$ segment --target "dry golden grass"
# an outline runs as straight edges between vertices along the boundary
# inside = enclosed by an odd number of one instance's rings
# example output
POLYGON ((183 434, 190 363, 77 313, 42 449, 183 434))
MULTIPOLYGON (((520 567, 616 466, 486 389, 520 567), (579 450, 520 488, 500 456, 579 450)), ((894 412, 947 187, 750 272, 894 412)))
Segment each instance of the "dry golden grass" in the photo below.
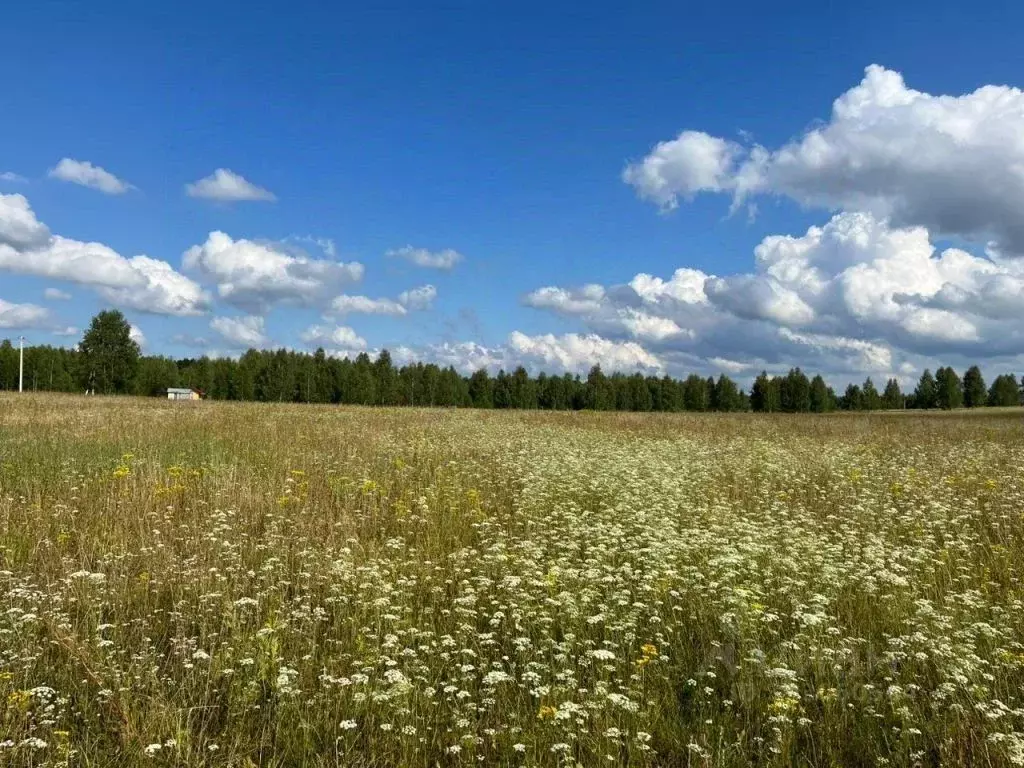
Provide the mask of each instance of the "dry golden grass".
POLYGON ((1024 422, 1021 412, 816 416, 575 414, 370 409, 0 394, 0 765, 24 766, 457 766, 1024 765, 1024 609, 1020 571, 1024 566, 1024 422))

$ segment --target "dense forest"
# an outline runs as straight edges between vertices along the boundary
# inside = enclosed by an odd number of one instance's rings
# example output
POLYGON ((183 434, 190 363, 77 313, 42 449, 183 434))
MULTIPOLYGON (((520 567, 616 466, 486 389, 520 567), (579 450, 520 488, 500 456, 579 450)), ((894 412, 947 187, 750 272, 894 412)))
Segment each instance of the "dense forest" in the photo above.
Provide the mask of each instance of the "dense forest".
MULTIPOLYGON (((913 394, 904 396, 896 379, 888 379, 881 393, 869 377, 862 385, 850 384, 839 397, 819 374, 810 379, 799 367, 774 378, 763 372, 753 382, 749 395, 724 373, 715 378, 693 374, 685 379, 616 373, 607 375, 595 364, 585 379, 571 374, 532 376, 522 367, 492 375, 484 368, 467 377, 448 367, 419 363, 396 367, 386 349, 373 359, 364 352, 353 359, 328 356, 322 348, 312 354, 283 350, 248 350, 238 360, 227 358, 174 359, 158 356, 143 356, 131 335, 130 325, 119 311, 103 311, 96 315, 77 347, 30 346, 24 349, 24 386, 26 390, 164 396, 168 387, 192 387, 211 399, 395 406, 428 406, 565 410, 823 412, 838 410, 880 410, 1021 405, 1024 392, 1013 374, 999 375, 987 388, 980 369, 973 365, 962 378, 950 367, 924 372, 913 394)), ((0 341, 0 389, 17 390, 19 382, 20 351, 8 340, 0 341)))
MULTIPOLYGON (((587 376, 530 374, 523 368, 491 375, 485 369, 463 377, 454 368, 420 363, 396 367, 385 350, 375 360, 363 353, 353 360, 330 357, 321 349, 310 355, 286 350, 266 351, 249 350, 237 360, 225 358, 172 359, 158 356, 140 356, 126 363, 127 372, 95 390, 161 397, 169 386, 194 387, 211 399, 256 401, 568 410, 579 409, 647 411, 742 411, 813 412, 915 408, 945 408, 1020 405, 1023 393, 1014 374, 998 376, 988 388, 977 366, 970 368, 962 378, 951 368, 940 368, 934 375, 926 370, 913 394, 905 395, 894 378, 879 390, 870 378, 838 395, 818 376, 809 377, 797 368, 782 376, 759 375, 748 394, 724 373, 716 378, 692 375, 684 379, 615 373, 607 375, 596 365, 587 376)), ((90 385, 86 354, 78 349, 47 346, 25 347, 24 388, 30 391, 82 392, 90 385)), ((0 389, 18 389, 18 348, 7 340, 0 342, 0 389)))

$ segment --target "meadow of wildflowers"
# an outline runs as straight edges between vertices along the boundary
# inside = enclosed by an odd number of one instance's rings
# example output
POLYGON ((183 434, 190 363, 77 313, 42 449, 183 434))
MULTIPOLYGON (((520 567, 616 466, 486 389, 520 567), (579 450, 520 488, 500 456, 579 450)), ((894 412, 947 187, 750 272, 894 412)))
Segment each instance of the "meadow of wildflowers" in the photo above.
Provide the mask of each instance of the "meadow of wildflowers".
POLYGON ((1024 421, 1019 413, 821 416, 569 414, 371 409, 0 395, 0 766, 685 766, 1024 765, 1024 421))

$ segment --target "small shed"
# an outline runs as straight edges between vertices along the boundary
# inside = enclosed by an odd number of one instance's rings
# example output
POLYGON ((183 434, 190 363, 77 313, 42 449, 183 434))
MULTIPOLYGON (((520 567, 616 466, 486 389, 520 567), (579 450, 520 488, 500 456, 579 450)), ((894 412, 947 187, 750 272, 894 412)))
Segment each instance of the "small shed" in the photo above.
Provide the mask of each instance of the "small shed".
POLYGON ((170 400, 201 400, 201 394, 198 390, 191 388, 167 388, 167 398, 170 400))

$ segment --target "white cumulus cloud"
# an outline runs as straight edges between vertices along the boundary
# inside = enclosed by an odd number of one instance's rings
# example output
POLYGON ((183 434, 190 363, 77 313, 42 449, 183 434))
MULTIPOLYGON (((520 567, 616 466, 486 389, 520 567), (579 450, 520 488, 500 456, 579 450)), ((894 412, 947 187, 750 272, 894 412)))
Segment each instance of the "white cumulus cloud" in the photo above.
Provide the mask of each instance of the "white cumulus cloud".
POLYGON ((147 343, 146 337, 143 331, 137 325, 130 325, 130 337, 140 348, 140 349, 145 347, 147 343))
POLYGON ((406 307, 400 302, 384 298, 371 298, 366 296, 341 294, 331 301, 330 308, 331 312, 338 315, 351 314, 365 314, 399 316, 405 315, 407 311, 406 307))
POLYGON ((4 245, 19 251, 43 247, 51 240, 50 230, 37 219, 27 199, 18 193, 8 195, 0 195, 0 246, 4 245))
POLYGON ((428 284, 404 291, 399 295, 399 302, 405 307, 410 310, 425 310, 431 307, 437 295, 437 288, 429 283, 428 284))
POLYGON ((216 283, 218 295, 225 301, 252 312, 262 312, 277 302, 310 307, 325 300, 342 284, 361 280, 365 268, 358 262, 345 263, 327 259, 315 259, 277 244, 260 242, 243 239, 235 240, 223 232, 211 232, 205 243, 191 247, 183 256, 185 269, 196 270, 216 283))
POLYGON ((392 258, 400 258, 420 267, 443 270, 451 270, 464 258, 460 253, 452 249, 447 249, 433 252, 429 250, 408 245, 403 247, 387 251, 385 255, 392 258))
POLYGON ((692 337, 693 331, 682 326, 664 311, 663 306, 670 304, 674 306, 681 301, 707 302, 702 285, 707 275, 689 270, 679 270, 672 280, 666 281, 644 274, 637 275, 634 279, 640 290, 625 286, 619 286, 609 289, 597 284, 587 284, 579 288, 543 287, 528 294, 522 299, 525 305, 562 315, 581 318, 592 328, 602 333, 629 336, 639 341, 662 341, 676 337, 692 337), (691 287, 685 285, 695 275, 699 275, 698 285, 691 287))
POLYGON ((705 284, 705 293, 713 303, 742 318, 770 320, 785 326, 800 327, 808 324, 814 320, 815 312, 800 296, 797 292, 773 280, 767 280, 751 275, 738 275, 725 278, 711 278, 705 284))
POLYGON ((798 333, 784 327, 779 329, 779 336, 795 345, 801 345, 816 354, 819 358, 832 356, 841 360, 846 371, 887 372, 893 370, 892 351, 886 346, 862 340, 819 334, 808 334, 798 333))
POLYGON ((167 262, 142 255, 126 258, 104 244, 83 242, 53 234, 37 218, 25 198, 20 195, 0 195, 0 271, 68 281, 91 287, 107 301, 126 308, 158 314, 177 315, 194 315, 204 313, 209 305, 209 297, 198 284, 173 269, 167 262))
POLYGON ((618 313, 617 322, 628 331, 630 335, 639 340, 664 341, 678 337, 692 338, 695 333, 691 330, 682 328, 676 321, 670 318, 651 314, 631 308, 624 308, 618 313))
POLYGON ((738 144, 699 131, 687 130, 674 139, 658 143, 642 161, 628 166, 623 174, 623 180, 636 188, 641 195, 667 208, 677 207, 679 196, 688 199, 700 192, 720 192, 734 189, 736 182, 734 177, 736 161, 743 153, 743 148, 738 144))
POLYGON ((768 236, 755 248, 752 271, 721 277, 683 267, 667 280, 641 272, 625 284, 606 287, 590 285, 580 289, 548 287, 527 296, 527 304, 568 317, 610 340, 640 342, 673 370, 685 365, 714 370, 780 369, 793 365, 834 373, 891 373, 934 360, 984 362, 1024 356, 1024 330, 1018 321, 1024 314, 1024 262, 978 256, 958 248, 936 249, 925 227, 898 227, 870 213, 839 213, 823 226, 810 227, 802 236, 768 236))
POLYGON ((955 235, 992 246, 1010 255, 1024 255, 1024 140, 1024 91, 1005 85, 987 85, 967 94, 951 95, 926 93, 909 88, 899 73, 874 64, 867 68, 862 82, 834 100, 830 118, 777 149, 746 145, 690 130, 659 144, 643 159, 626 167, 624 178, 640 196, 668 209, 700 192, 726 192, 734 195, 734 205, 755 194, 784 194, 807 206, 864 211, 891 221, 895 227, 924 226, 937 236, 955 235))
POLYGON ((691 305, 699 305, 709 303, 704 288, 708 275, 699 270, 690 268, 678 268, 669 280, 643 273, 639 273, 630 281, 629 286, 644 303, 654 306, 691 305))
POLYGON ((65 157, 58 162, 56 166, 49 171, 48 175, 52 178, 97 190, 109 195, 121 195, 133 189, 132 185, 124 181, 106 170, 87 161, 80 161, 65 157))
POLYGON ((50 322, 50 314, 48 310, 42 307, 28 303, 18 304, 0 299, 0 329, 29 329, 46 327, 50 322))
POLYGON ((465 374, 484 368, 495 372, 501 369, 510 371, 520 366, 535 372, 586 374, 594 364, 599 364, 605 372, 654 373, 662 371, 664 366, 660 359, 636 342, 611 340, 596 334, 550 334, 530 335, 514 330, 503 345, 487 346, 472 341, 450 342, 414 347, 400 346, 393 351, 393 359, 400 365, 417 361, 432 362, 442 367, 452 367, 465 374))
POLYGON ((249 201, 264 201, 271 202, 276 200, 276 196, 268 190, 253 184, 240 175, 228 169, 218 168, 210 175, 197 181, 185 185, 187 196, 224 202, 249 201))
POLYGON ((411 311, 429 310, 437 294, 436 288, 429 284, 401 292, 396 300, 385 298, 373 298, 361 295, 342 294, 331 300, 328 315, 363 314, 394 316, 398 317, 407 315, 411 311))
POLYGON ((210 323, 211 329, 217 332, 230 346, 240 348, 260 348, 267 345, 268 339, 264 332, 264 317, 254 316, 230 317, 220 316, 212 319, 210 323))
POLYGON ((517 355, 544 367, 583 374, 594 364, 599 364, 606 371, 642 372, 649 373, 662 371, 663 365, 659 358, 637 343, 610 340, 595 334, 579 334, 571 333, 558 336, 551 334, 530 336, 515 330, 509 337, 508 346, 517 355))
POLYGON ((605 298, 605 291, 602 286, 595 284, 589 284, 575 290, 567 290, 559 287, 551 286, 542 287, 526 295, 523 301, 528 306, 540 309, 547 309, 566 314, 577 315, 584 315, 599 311, 605 298))
POLYGON ((301 340, 309 346, 319 346, 329 350, 335 355, 342 356, 349 352, 365 351, 368 343, 349 326, 329 326, 313 325, 304 330, 300 336, 301 340))
POLYGON ((398 366, 418 362, 433 363, 442 368, 452 367, 465 375, 485 367, 494 371, 509 365, 510 361, 504 347, 490 347, 470 341, 447 342, 419 347, 398 346, 393 353, 393 359, 398 366))

